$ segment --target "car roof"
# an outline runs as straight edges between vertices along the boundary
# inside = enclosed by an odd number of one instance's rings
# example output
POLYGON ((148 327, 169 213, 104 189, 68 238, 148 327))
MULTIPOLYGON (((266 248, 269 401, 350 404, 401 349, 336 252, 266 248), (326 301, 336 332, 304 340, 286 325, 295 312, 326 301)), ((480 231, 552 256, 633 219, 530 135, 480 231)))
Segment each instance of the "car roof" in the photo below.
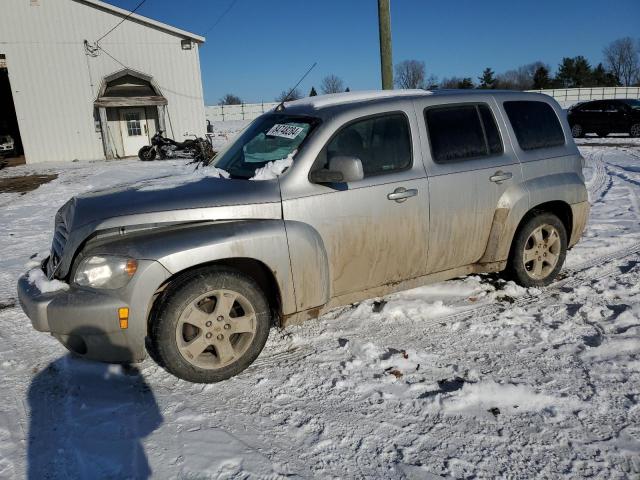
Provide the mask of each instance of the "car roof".
POLYGON ((542 94, 508 90, 468 89, 441 89, 437 90, 403 89, 401 90, 379 90, 348 92, 335 94, 321 95, 283 103, 281 107, 276 107, 276 112, 296 114, 305 114, 309 115, 318 114, 328 114, 333 110, 342 109, 346 106, 353 107, 378 102, 391 102, 395 100, 415 100, 433 97, 467 97, 494 95, 537 96, 542 94))

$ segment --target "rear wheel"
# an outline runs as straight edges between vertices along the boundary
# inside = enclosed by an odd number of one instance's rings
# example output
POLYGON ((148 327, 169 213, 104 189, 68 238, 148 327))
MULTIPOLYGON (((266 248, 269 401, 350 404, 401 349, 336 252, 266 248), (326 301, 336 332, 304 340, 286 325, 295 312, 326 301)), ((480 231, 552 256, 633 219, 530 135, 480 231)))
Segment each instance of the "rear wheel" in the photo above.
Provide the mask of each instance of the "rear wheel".
POLYGON ((257 357, 266 343, 271 323, 271 313, 264 294, 253 280, 234 270, 222 268, 212 268, 198 271, 178 280, 166 296, 152 325, 150 337, 151 346, 159 363, 172 374, 187 381, 199 383, 213 383, 235 376, 250 365, 257 357))
POLYGON ((139 159, 143 161, 152 161, 156 158, 156 153, 155 149, 151 146, 144 146, 139 150, 138 155, 139 159))
POLYGON ((556 215, 544 212, 535 214, 524 223, 517 232, 513 242, 507 269, 508 275, 523 287, 537 287, 549 285, 556 277, 562 267, 566 256, 567 244, 567 233, 564 225, 556 215))
POLYGON ((632 125, 630 129, 630 135, 633 137, 640 137, 640 123, 638 123, 633 125, 632 125))
POLYGON ((573 138, 579 138, 583 137, 585 133, 583 128, 581 124, 576 124, 571 127, 571 131, 573 138))

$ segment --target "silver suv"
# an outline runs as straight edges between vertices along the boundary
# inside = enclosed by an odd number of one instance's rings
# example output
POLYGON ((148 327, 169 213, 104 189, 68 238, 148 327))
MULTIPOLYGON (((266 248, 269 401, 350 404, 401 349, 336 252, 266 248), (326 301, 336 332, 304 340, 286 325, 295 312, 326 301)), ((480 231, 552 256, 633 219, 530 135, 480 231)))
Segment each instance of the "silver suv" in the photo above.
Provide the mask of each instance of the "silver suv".
POLYGON ((173 375, 194 382, 216 382, 236 375, 253 362, 262 350, 272 325, 286 326, 314 318, 335 307, 467 274, 500 271, 523 286, 544 286, 553 281, 563 264, 567 250, 578 241, 586 224, 589 209, 580 156, 559 105, 547 95, 491 91, 398 91, 328 95, 287 103, 256 119, 220 154, 206 176, 171 179, 169 185, 146 183, 74 197, 57 212, 51 255, 40 268, 21 277, 18 286, 21 305, 37 330, 50 332, 74 353, 88 358, 114 362, 140 362, 147 352, 173 375))

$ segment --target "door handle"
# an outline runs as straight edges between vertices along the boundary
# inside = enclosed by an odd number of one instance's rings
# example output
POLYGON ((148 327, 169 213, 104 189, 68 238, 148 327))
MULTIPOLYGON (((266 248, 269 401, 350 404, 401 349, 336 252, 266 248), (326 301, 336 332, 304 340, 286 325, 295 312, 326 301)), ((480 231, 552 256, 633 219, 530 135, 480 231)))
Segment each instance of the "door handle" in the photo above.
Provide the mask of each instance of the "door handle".
POLYGON ((419 193, 417 189, 406 189, 403 187, 399 187, 394 190, 394 192, 388 194, 387 197, 390 200, 396 201, 398 203, 404 202, 407 198, 415 196, 419 193))
POLYGON ((513 176, 511 172, 504 172, 499 170, 493 175, 489 178, 491 182, 497 183, 499 184, 506 180, 512 179, 512 175, 513 176))

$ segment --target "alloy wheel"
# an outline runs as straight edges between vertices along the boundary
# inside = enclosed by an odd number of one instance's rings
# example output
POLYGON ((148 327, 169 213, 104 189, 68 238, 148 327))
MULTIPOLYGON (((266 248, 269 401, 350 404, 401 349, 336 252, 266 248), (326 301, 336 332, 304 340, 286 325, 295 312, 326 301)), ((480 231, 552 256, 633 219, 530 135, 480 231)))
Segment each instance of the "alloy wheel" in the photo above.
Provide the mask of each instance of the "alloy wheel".
POLYGON ((200 295, 184 309, 178 320, 176 328, 176 340, 179 351, 183 358, 196 367, 210 370, 223 368, 238 360, 247 350, 256 334, 257 326, 255 310, 249 301, 242 294, 229 290, 220 289, 200 295))
POLYGON ((523 253, 523 261, 527 274, 532 278, 538 280, 546 279, 554 270, 559 260, 561 249, 561 243, 560 236, 555 227, 547 224, 543 224, 535 229, 526 241, 523 253))
POLYGON ((574 138, 578 138, 578 137, 582 136, 583 130, 583 128, 578 124, 577 124, 572 127, 571 131, 574 138))

